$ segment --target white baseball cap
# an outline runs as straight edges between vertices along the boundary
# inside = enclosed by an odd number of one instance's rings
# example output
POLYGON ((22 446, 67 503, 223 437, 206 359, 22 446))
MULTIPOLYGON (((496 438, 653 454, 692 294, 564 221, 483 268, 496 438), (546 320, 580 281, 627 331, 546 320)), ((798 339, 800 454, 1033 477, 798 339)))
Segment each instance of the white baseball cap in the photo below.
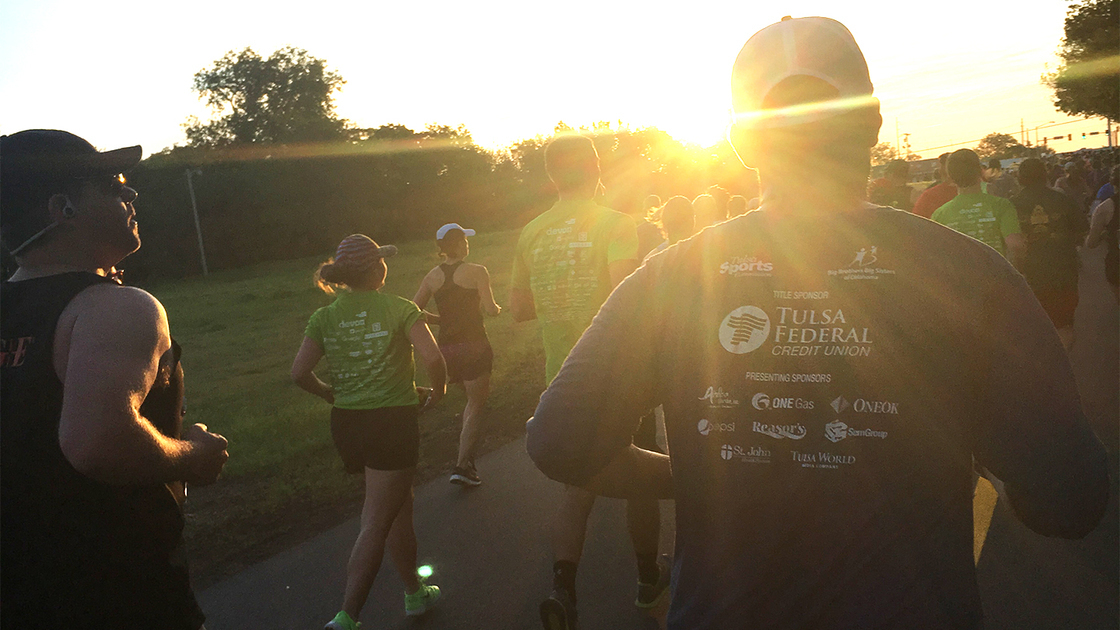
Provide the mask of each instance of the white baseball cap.
POLYGON ((850 31, 838 21, 823 17, 792 18, 787 16, 755 33, 744 45, 735 62, 732 74, 732 91, 735 124, 757 129, 785 127, 819 121, 856 108, 879 104, 872 96, 873 88, 865 58, 850 31), (775 109, 765 109, 764 102, 771 90, 785 79, 797 75, 818 78, 838 90, 838 98, 825 102, 775 109))
POLYGON ((450 231, 455 230, 461 231, 466 236, 473 236, 476 234, 475 230, 464 228, 456 223, 450 223, 444 225, 437 230, 436 235, 437 240, 442 240, 450 231))

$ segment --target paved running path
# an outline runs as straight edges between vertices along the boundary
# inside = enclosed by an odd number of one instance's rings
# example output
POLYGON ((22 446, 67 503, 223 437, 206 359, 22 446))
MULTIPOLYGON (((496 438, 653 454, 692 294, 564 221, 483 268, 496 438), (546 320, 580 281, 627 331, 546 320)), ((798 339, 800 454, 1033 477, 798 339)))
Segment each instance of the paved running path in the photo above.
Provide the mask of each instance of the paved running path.
MULTIPOLYGON (((364 628, 484 629, 538 629, 537 604, 551 588, 548 519, 554 514, 560 488, 535 470, 524 451, 523 441, 513 442, 478 461, 484 485, 468 491, 438 479, 416 489, 416 516, 421 562, 435 567, 433 580, 445 592, 440 606, 422 619, 404 617, 402 587, 387 558, 362 616, 364 628)), ((1081 542, 1046 539, 1025 529, 982 481, 976 500, 979 578, 989 630, 1114 630, 1120 626, 1118 519, 1115 483, 1108 515, 1097 529, 1081 542)), ((355 518, 200 593, 208 630, 261 629, 318 629, 337 612, 344 585, 344 567, 358 528, 355 518)), ((1077 316, 1077 345, 1071 355, 1089 417, 1112 453, 1115 481, 1120 386, 1117 306, 1102 279, 1103 248, 1085 253, 1086 266, 1077 316)), ((625 529, 624 504, 619 501, 600 498, 589 522, 588 535, 579 581, 581 630, 655 629, 660 621, 642 614, 633 606, 636 573, 625 529)), ((662 502, 664 550, 670 548, 672 503, 662 502)))

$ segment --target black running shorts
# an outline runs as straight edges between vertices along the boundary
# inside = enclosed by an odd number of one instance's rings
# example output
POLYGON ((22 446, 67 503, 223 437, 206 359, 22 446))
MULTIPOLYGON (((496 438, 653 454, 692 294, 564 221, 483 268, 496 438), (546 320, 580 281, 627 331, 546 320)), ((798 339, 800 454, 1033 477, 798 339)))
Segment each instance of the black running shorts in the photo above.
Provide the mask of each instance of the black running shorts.
POLYGON ((447 368, 448 383, 460 383, 466 381, 470 381, 491 373, 493 362, 493 352, 487 338, 470 342, 442 345, 438 346, 444 357, 447 368))
POLYGON ((415 467, 418 462, 419 449, 418 406, 410 405, 362 410, 331 408, 331 429, 333 440, 343 461, 346 472, 352 474, 362 473, 364 468, 379 470, 400 470, 415 467))

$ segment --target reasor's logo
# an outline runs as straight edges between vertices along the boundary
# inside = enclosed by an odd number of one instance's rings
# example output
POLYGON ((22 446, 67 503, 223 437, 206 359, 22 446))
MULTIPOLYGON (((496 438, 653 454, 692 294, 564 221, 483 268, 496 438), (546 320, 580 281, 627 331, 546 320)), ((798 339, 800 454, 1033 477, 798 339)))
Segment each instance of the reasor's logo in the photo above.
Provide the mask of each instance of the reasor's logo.
POLYGON ((743 354, 751 352, 758 348, 769 338, 771 327, 769 316, 759 308, 754 306, 741 306, 726 316, 722 322, 719 331, 719 338, 721 343, 726 350, 734 354, 743 354))

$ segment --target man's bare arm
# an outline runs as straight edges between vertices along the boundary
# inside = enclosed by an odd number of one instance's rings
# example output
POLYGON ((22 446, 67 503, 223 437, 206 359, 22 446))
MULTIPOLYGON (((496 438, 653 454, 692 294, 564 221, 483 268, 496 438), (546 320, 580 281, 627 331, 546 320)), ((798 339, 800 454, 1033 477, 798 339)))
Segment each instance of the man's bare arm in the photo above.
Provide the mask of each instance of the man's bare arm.
POLYGON ((59 376, 65 385, 59 432, 60 447, 66 459, 81 473, 104 484, 147 485, 183 480, 200 486, 215 481, 228 457, 225 438, 205 431, 201 424, 186 428, 183 441, 163 436, 138 412, 156 377, 160 357, 170 346, 166 316, 161 305, 150 295, 137 289, 101 285, 81 293, 68 308, 73 316, 73 324, 66 338, 69 347, 59 376))
POLYGON ((644 450, 631 444, 629 448, 623 451, 585 485, 585 489, 597 495, 616 498, 633 499, 649 498, 664 499, 673 498, 672 475, 669 456, 644 450))
POLYGON ((528 289, 512 288, 510 292, 510 310, 511 316, 514 322, 524 322, 536 319, 535 305, 532 292, 528 289))
POLYGON ((409 338, 428 376, 433 390, 424 407, 426 409, 437 404, 446 393, 446 364, 437 344, 430 330, 423 320, 415 322, 409 331, 409 338))
POLYGON ((1027 240, 1024 234, 1020 233, 1008 234, 1004 239, 1008 254, 1008 260, 1017 268, 1021 267, 1022 262, 1025 258, 1027 250, 1027 240))

